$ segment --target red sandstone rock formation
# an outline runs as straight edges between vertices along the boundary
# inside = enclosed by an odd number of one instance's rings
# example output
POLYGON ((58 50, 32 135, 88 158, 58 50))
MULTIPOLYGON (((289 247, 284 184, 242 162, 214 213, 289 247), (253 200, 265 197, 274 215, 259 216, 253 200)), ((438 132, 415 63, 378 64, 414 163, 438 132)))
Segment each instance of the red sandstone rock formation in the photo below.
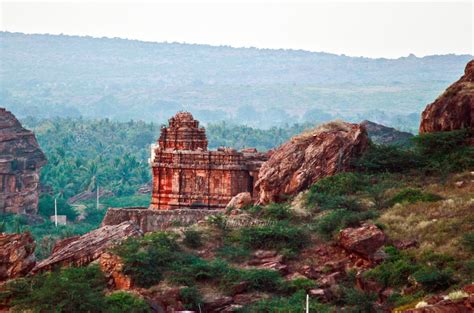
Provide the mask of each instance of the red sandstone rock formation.
POLYGON ((27 214, 37 214, 38 205, 39 169, 46 164, 46 159, 38 144, 34 135, 31 131, 25 130, 12 113, 0 107, 0 213, 4 212, 27 214))
POLYGON ((50 270, 56 266, 81 266, 86 265, 97 259, 109 248, 121 242, 127 238, 133 236, 141 236, 142 232, 133 222, 124 222, 114 226, 105 226, 85 234, 79 237, 74 240, 66 239, 66 242, 58 243, 59 248, 55 248, 53 254, 48 258, 40 262, 33 268, 32 273, 36 273, 46 270, 50 270))
POLYGON ((35 245, 34 240, 28 232, 20 234, 4 234, 0 233, 0 282, 27 274, 35 265, 36 261, 34 253, 35 245))
POLYGON ((425 133, 443 131, 450 131, 463 128, 474 128, 474 60, 470 60, 465 69, 465 74, 456 82, 447 88, 445 92, 440 96, 431 104, 426 107, 421 116, 421 122, 419 130, 420 133, 425 133))
POLYGON ((236 213, 243 208, 253 203, 252 198, 250 192, 244 192, 238 194, 231 199, 227 205, 225 209, 230 214, 234 214, 236 213))
POLYGON ((453 300, 449 299, 449 297, 438 295, 433 296, 425 301, 426 302, 426 306, 414 309, 409 309, 402 312, 405 313, 469 313, 474 312, 474 284, 463 287, 463 292, 465 292, 466 296, 462 298, 453 300))
POLYGON ((105 253, 101 254, 99 261, 100 268, 101 270, 109 280, 108 286, 114 289, 121 290, 130 290, 133 286, 133 282, 131 277, 126 275, 122 272, 123 268, 123 263, 120 257, 110 253, 105 253))
POLYGON ((372 224, 366 224, 357 228, 347 228, 341 231, 338 238, 339 243, 343 248, 347 250, 358 254, 367 259, 371 259, 377 250, 379 250, 383 246, 387 239, 384 233, 376 226, 372 224))
POLYGON ((307 188, 321 178, 335 174, 349 169, 352 157, 357 156, 365 150, 368 144, 368 137, 365 128, 360 125, 336 121, 328 123, 293 138, 276 149, 268 161, 263 164, 259 173, 259 178, 255 187, 258 192, 258 203, 263 204, 285 200, 285 196, 294 195, 307 188))
POLYGON ((207 141, 204 128, 199 128, 199 122, 195 120, 189 112, 180 112, 169 120, 169 127, 162 128, 157 148, 153 150, 151 159, 153 171, 153 190, 150 208, 157 210, 184 209, 188 208, 199 209, 224 209, 232 197, 242 192, 253 192, 254 182, 257 178, 259 167, 266 159, 266 155, 247 149, 241 153, 229 148, 221 148, 216 151, 207 151, 207 141))

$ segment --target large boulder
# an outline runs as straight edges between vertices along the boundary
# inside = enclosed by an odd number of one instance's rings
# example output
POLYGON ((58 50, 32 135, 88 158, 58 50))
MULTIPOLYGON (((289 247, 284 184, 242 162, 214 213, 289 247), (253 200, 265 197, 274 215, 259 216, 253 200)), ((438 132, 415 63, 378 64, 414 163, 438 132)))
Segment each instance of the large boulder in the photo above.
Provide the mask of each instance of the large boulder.
POLYGON ((35 265, 36 261, 34 253, 35 247, 35 243, 30 233, 26 232, 21 234, 6 234, 0 233, 0 282, 6 280, 18 277, 27 274, 35 265))
POLYGON ((367 259, 372 259, 374 255, 385 243, 387 239, 383 231, 375 225, 371 224, 366 224, 362 226, 357 228, 347 228, 343 230, 339 233, 338 241, 341 246, 348 251, 356 253, 363 257, 367 259))
POLYGON ((294 195, 307 188, 318 180, 350 169, 352 158, 362 153, 368 147, 368 136, 364 126, 340 121, 334 121, 320 126, 312 130, 303 133, 293 138, 276 149, 272 154, 269 160, 262 165, 255 188, 258 192, 257 202, 261 204, 284 201, 289 196, 294 195))
POLYGON ((81 236, 75 238, 75 240, 66 239, 66 242, 58 242, 58 248, 54 248, 52 255, 48 258, 40 262, 33 268, 32 273, 40 272, 46 270, 50 270, 57 266, 83 266, 97 259, 108 249, 120 243, 129 237, 138 236, 142 236, 143 234, 136 224, 127 221, 117 225, 109 226, 104 226, 81 236))
POLYGON ((0 213, 32 214, 36 214, 38 209, 39 187, 39 174, 40 168, 46 164, 46 158, 39 146, 33 133, 23 127, 13 114, 3 108, 0 108, 0 191, 0 213))
POLYGON ((431 104, 426 107, 421 116, 421 122, 419 130, 420 133, 426 133, 444 131, 450 131, 465 128, 473 129, 474 125, 474 60, 470 60, 465 69, 465 74, 456 82, 447 88, 445 92, 441 95, 431 104))
POLYGON ((230 200, 225 209, 227 213, 232 213, 242 209, 249 205, 251 205, 253 201, 250 192, 243 192, 236 195, 230 200))

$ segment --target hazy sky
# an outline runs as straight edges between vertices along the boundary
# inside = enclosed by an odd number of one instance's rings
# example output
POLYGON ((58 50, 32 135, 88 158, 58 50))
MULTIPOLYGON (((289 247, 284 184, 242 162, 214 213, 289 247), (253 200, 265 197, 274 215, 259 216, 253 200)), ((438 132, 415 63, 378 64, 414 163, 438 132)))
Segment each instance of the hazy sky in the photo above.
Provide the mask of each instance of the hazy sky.
POLYGON ((103 1, 91 3, 71 1, 39 2, 14 2, 1 0, 1 30, 30 33, 44 33, 117 37, 153 41, 170 41, 219 45, 229 45, 237 47, 287 48, 329 52, 354 56, 383 57, 399 57, 413 53, 418 56, 453 53, 460 54, 474 54, 473 40, 473 1, 456 2, 450 1, 410 2, 406 1, 392 2, 361 2, 355 1, 337 2, 333 1, 293 2, 246 1, 190 2, 123 2, 103 1))

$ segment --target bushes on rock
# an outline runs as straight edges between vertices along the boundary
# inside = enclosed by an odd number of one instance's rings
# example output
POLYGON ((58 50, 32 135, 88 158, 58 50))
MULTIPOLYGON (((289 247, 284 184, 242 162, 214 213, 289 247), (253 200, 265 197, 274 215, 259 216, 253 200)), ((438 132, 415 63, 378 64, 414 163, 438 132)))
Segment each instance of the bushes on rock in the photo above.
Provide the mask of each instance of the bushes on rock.
POLYGON ((13 298, 10 305, 20 311, 49 312, 106 312, 103 291, 106 286, 106 281, 100 269, 96 266, 90 266, 81 268, 69 268, 37 275, 30 278, 20 279, 9 283, 6 288, 7 290, 4 296, 13 298))
POLYGON ((224 245, 224 246, 220 248, 216 251, 216 255, 221 258, 225 259, 232 262, 240 262, 245 260, 249 258, 250 257, 250 253, 249 249, 246 248, 238 245, 224 245))
POLYGON ((370 219, 376 218, 378 215, 378 213, 374 211, 370 211, 356 212, 345 209, 338 209, 329 212, 315 221, 314 227, 315 231, 322 236, 328 239, 340 230, 347 227, 353 227, 360 226, 361 222, 370 219))
POLYGON ((190 310, 200 311, 200 307, 203 303, 202 297, 197 288, 193 287, 187 287, 180 290, 180 297, 185 309, 190 310))
POLYGON ((359 159, 355 160, 354 164, 357 169, 361 171, 374 173, 381 172, 406 172, 412 170, 417 170, 424 172, 443 174, 460 171, 474 167, 474 149, 468 145, 468 139, 472 135, 470 130, 466 129, 462 129, 448 132, 440 132, 423 134, 416 136, 412 139, 414 143, 414 148, 405 148, 397 146, 390 146, 371 144, 368 149, 359 159))
POLYGON ((414 273, 413 276, 417 283, 421 284, 426 291, 431 292, 442 290, 446 289, 448 287, 454 282, 453 277, 453 272, 449 270, 441 270, 433 266, 424 266, 414 273))
POLYGON ((390 205, 393 205, 397 203, 405 203, 426 202, 433 202, 438 201, 444 199, 440 196, 435 194, 429 193, 425 193, 418 189, 409 188, 405 188, 399 192, 394 196, 393 196, 389 202, 390 205))
POLYGON ((278 250, 285 249, 289 249, 294 251, 298 251, 307 245, 309 241, 309 235, 303 228, 291 225, 286 222, 276 222, 278 223, 263 226, 259 226, 244 228, 240 231, 239 238, 240 241, 245 247, 257 249, 274 249, 278 250))
POLYGON ((462 239, 462 244, 465 249, 470 252, 474 252, 474 232, 471 232, 464 235, 462 239))
POLYGON ((126 312, 135 313, 146 313, 151 312, 149 305, 142 299, 135 296, 129 293, 120 291, 113 293, 105 298, 105 305, 107 313, 122 313, 126 312))
MULTIPOLYGON (((249 305, 245 307, 240 311, 243 313, 252 313, 256 312, 263 313, 286 312, 302 312, 305 310, 306 296, 306 292, 303 290, 301 290, 288 297, 274 297, 267 299, 258 301, 249 305)), ((334 308, 331 308, 330 306, 318 303, 319 302, 311 297, 309 303, 310 308, 310 312, 325 313, 334 312, 334 308)))
POLYGON ((131 275, 138 286, 145 287, 149 287, 161 281, 164 271, 168 270, 171 264, 172 264, 182 257, 180 253, 180 249, 174 237, 166 233, 151 233, 142 238, 130 237, 122 244, 114 248, 114 252, 121 257, 124 262, 123 272, 128 275, 131 275))
POLYGON ((202 246, 202 237, 200 232, 193 230, 186 230, 184 233, 184 235, 183 244, 190 248, 198 248, 202 246))

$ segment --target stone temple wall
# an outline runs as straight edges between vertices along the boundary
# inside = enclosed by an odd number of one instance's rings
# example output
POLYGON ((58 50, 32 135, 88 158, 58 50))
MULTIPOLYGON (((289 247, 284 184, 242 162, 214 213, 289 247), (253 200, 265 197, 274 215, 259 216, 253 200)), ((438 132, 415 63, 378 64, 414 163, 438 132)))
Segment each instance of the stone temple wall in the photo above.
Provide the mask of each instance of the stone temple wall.
POLYGON ((150 208, 156 210, 189 209, 204 209, 211 210, 224 208, 233 196, 239 193, 248 191, 254 193, 254 184, 257 179, 259 167, 268 158, 266 154, 249 149, 240 152, 229 148, 221 148, 216 151, 207 151, 207 140, 204 128, 199 127, 199 122, 194 119, 189 112, 180 112, 169 120, 169 127, 163 127, 158 141, 158 145, 153 154, 152 166, 153 176, 153 193, 150 208))
POLYGON ((138 225, 144 233, 159 231, 163 231, 171 227, 180 226, 188 226, 205 219, 206 216, 217 214, 222 212, 221 210, 193 209, 161 210, 152 210, 141 207, 137 207, 133 208, 109 208, 102 222, 102 226, 111 225, 117 225, 125 221, 131 221, 138 225))

